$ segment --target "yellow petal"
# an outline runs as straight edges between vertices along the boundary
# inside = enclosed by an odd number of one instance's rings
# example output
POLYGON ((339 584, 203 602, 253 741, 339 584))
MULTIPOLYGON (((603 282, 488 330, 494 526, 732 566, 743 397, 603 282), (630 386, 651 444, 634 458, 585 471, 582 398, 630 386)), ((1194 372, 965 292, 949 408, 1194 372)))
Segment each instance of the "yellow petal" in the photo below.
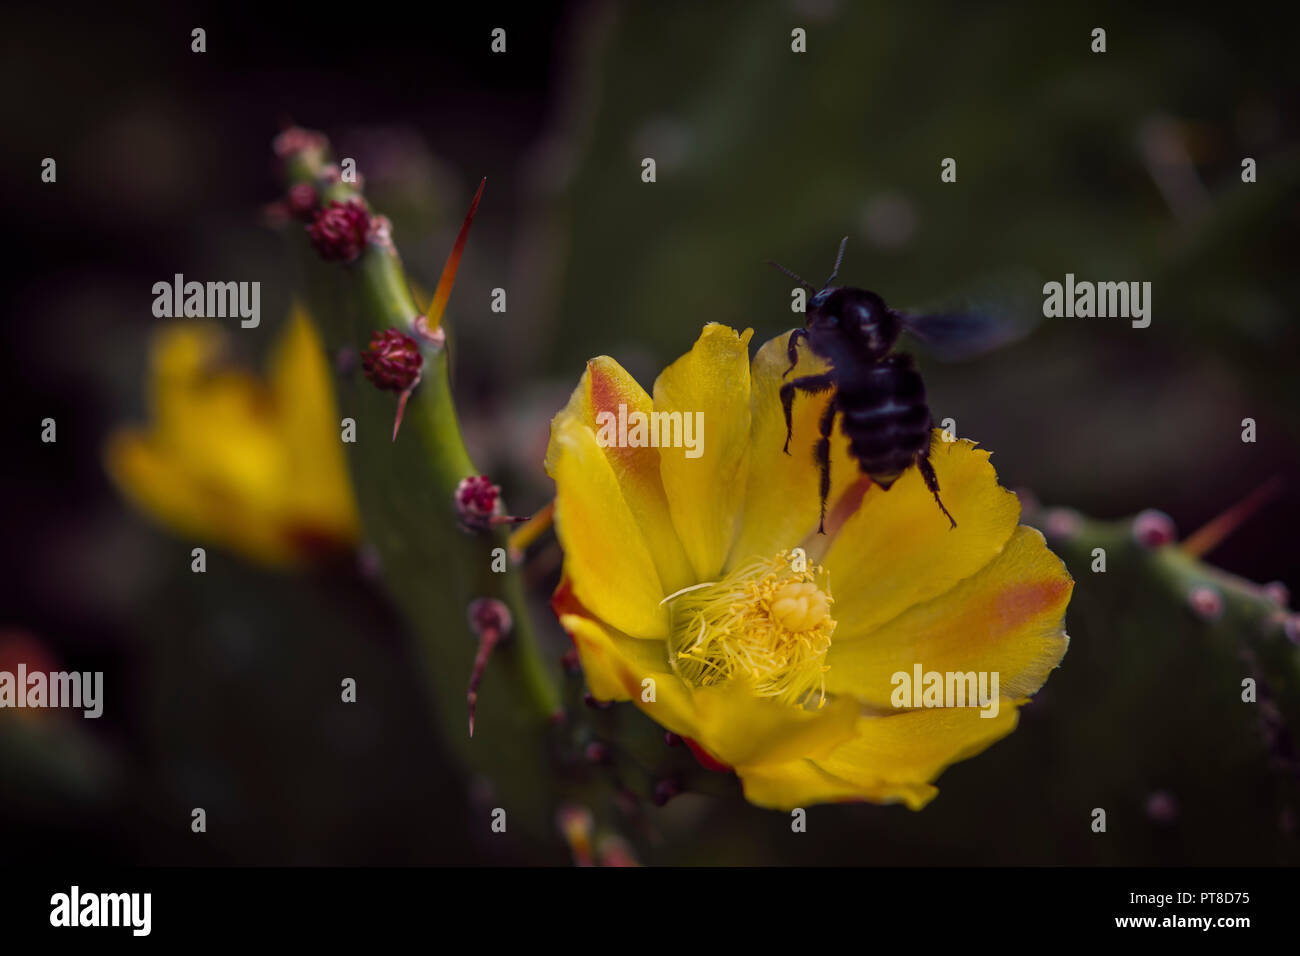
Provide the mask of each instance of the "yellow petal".
POLYGON ((135 506, 163 525, 198 542, 215 542, 242 551, 263 562, 278 565, 290 563, 295 556, 287 541, 279 535, 268 512, 251 512, 246 502, 224 493, 219 486, 201 481, 184 469, 177 459, 159 448, 154 440, 139 429, 123 428, 110 435, 105 447, 105 465, 109 475, 135 506))
POLYGON ((128 428, 113 435, 105 448, 107 469, 122 488, 146 512, 185 535, 217 542, 266 563, 285 564, 326 547, 352 542, 358 533, 358 521, 340 446, 328 370, 320 345, 304 316, 298 314, 277 342, 271 384, 224 364, 224 337, 218 328, 200 323, 166 326, 156 334, 151 355, 149 393, 153 423, 147 432, 128 428))
MULTIPOLYGON (((1069 641, 1064 631, 1064 615, 1074 584, 1061 561, 1048 550, 1040 532, 1021 525, 998 557, 977 573, 940 597, 914 607, 860 640, 840 641, 840 628, 825 661, 830 669, 825 675, 828 691, 850 693, 869 705, 891 707, 892 675, 899 672, 911 673, 918 662, 925 672, 998 672, 1001 695, 1022 698, 1035 692, 1064 655, 1069 641)), ((840 617, 841 629, 850 622, 840 617)))
POLYGON ((589 689, 595 698, 607 700, 630 700, 664 728, 691 739, 722 763, 737 768, 786 762, 801 757, 828 755, 854 736, 859 711, 857 703, 848 698, 829 702, 818 711, 807 711, 754 695, 750 687, 736 683, 693 689, 669 669, 665 644, 629 637, 583 614, 560 612, 560 621, 577 647, 589 689), (646 680, 653 680, 653 695, 647 693, 646 680))
POLYGON ((690 688, 668 668, 665 644, 628 637, 599 622, 578 614, 560 614, 560 622, 572 638, 577 649, 589 690, 597 700, 623 701, 631 700, 660 725, 681 736, 694 737, 697 732, 690 688))
POLYGON ((222 365, 225 338, 220 329, 203 323, 164 326, 155 337, 150 362, 150 402, 154 425, 151 434, 160 453, 169 456, 184 470, 226 490, 232 495, 268 503, 274 500, 286 483, 286 456, 275 426, 275 405, 269 390, 254 376, 222 365))
POLYGON ((903 712, 886 716, 861 718, 854 738, 827 757, 814 759, 818 768, 840 779, 861 787, 865 798, 877 802, 903 801, 913 810, 919 809, 938 792, 930 784, 950 764, 973 756, 1014 730, 1018 720, 1016 701, 1003 697, 996 717, 982 717, 979 708, 936 708, 903 712))
POLYGON ((323 345, 305 312, 296 305, 273 353, 270 370, 271 389, 275 399, 278 430, 286 449, 290 476, 282 488, 284 509, 299 516, 302 524, 345 541, 354 541, 359 535, 360 523, 339 431, 339 422, 329 367, 323 345))
POLYGON ((866 800, 883 803, 892 801, 866 793, 863 787, 840 779, 828 773, 809 760, 800 759, 784 763, 747 768, 738 774, 742 782, 745 798, 751 803, 764 808, 789 811, 797 807, 806 807, 820 803, 866 800))
MULTIPOLYGON (((690 565, 674 528, 660 475, 660 451, 653 447, 622 447, 614 444, 602 449, 611 467, 633 518, 640 528, 655 565, 664 593, 671 593, 694 582, 690 565)), ((587 369, 565 408, 556 416, 556 420, 565 419, 566 423, 590 428, 599 434, 600 424, 596 416, 607 413, 617 419, 620 405, 624 406, 627 416, 639 411, 647 415, 653 411, 653 403, 643 388, 613 359, 603 356, 588 361, 587 369)), ((548 447, 547 468, 551 472, 554 456, 548 447)))
POLYGON ((158 432, 169 439, 183 440, 190 433, 189 400, 195 389, 195 385, 217 369, 227 342, 219 327, 208 323, 164 324, 153 336, 150 351, 148 401, 152 418, 158 432))
MULTIPOLYGON (((785 454, 786 429, 779 391, 781 385, 795 378, 825 371, 827 364, 804 348, 794 372, 782 377, 789 365, 787 350, 788 333, 764 343, 754 358, 751 371, 752 442, 742 519, 727 565, 728 569, 756 555, 766 556, 797 546, 817 528, 820 508, 819 475, 812 453, 819 436, 819 422, 831 393, 812 396, 798 392, 793 403, 790 454, 785 454)), ((857 462, 849 456, 847 440, 837 426, 832 439, 830 506, 860 474, 857 462)))
POLYGON ((686 457, 687 447, 660 449, 661 473, 674 525, 691 563, 697 581, 716 580, 731 546, 744 497, 750 434, 750 374, 747 345, 753 330, 742 333, 712 322, 705 327, 692 350, 664 370, 653 386, 655 412, 679 412, 684 416, 702 412, 702 433, 694 436, 699 442, 699 457, 686 457))
POLYGON ((999 486, 987 453, 965 439, 951 444, 935 438, 931 455, 944 503, 957 522, 955 530, 944 517, 915 467, 910 468, 887 492, 873 484, 858 509, 839 532, 825 558, 836 602, 833 614, 840 623, 834 638, 838 644, 856 640, 915 604, 937 596, 986 565, 1003 548, 1017 525, 1020 505, 1015 495, 999 486))
POLYGON ((641 638, 667 638, 668 613, 660 604, 665 593, 644 537, 622 493, 615 471, 592 431, 571 416, 560 415, 553 421, 548 466, 556 485, 555 527, 565 554, 566 567, 576 596, 593 614, 624 633, 641 638))
POLYGON ((187 535, 243 548, 257 558, 279 564, 288 559, 288 548, 278 540, 271 519, 284 475, 284 455, 273 426, 274 407, 264 386, 253 377, 221 366, 225 340, 220 328, 204 322, 164 325, 153 338, 149 373, 149 401, 154 422, 148 431, 121 429, 106 444, 106 468, 125 493, 157 520, 187 535))
POLYGON ((827 754, 852 737, 859 712, 858 702, 847 697, 831 700, 818 710, 806 710, 757 695, 742 681, 695 689, 693 696, 698 732, 693 739, 721 762, 736 768, 782 763, 802 757, 827 754))

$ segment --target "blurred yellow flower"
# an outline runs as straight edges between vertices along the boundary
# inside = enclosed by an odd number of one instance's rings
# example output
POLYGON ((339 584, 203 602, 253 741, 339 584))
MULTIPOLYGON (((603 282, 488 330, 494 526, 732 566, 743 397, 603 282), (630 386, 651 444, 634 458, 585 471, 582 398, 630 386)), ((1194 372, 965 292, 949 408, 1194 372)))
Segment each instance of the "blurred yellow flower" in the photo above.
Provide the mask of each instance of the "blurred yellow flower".
MULTIPOLYGON (((565 553, 564 576, 552 604, 578 650, 590 690, 599 699, 632 701, 663 726, 685 738, 704 764, 734 769, 751 803, 785 809, 826 801, 902 802, 918 810, 938 793, 932 781, 950 764, 974 755, 1013 730, 1022 705, 1065 654, 1064 614, 1074 583, 1037 531, 1019 525, 1019 501, 999 485, 987 454, 968 441, 934 442, 932 456, 946 504, 959 523, 953 530, 913 468, 887 492, 863 479, 838 430, 832 455, 831 502, 840 502, 824 535, 818 535, 818 478, 811 454, 783 455, 785 428, 778 392, 787 363, 784 335, 765 344, 749 362, 749 334, 710 323, 691 351, 659 375, 652 398, 610 357, 593 359, 567 406, 553 420, 546 465, 557 486, 556 529, 565 553), (611 442, 610 414, 635 422, 638 414, 703 412, 699 448, 653 447, 640 441, 611 442), (899 698, 899 674, 995 674, 990 707, 922 704, 922 688, 899 698)), ((813 438, 827 397, 798 400, 793 435, 813 438)), ((804 354, 800 374, 819 371, 819 360, 804 354)))
POLYGON ((296 307, 274 349, 265 380, 223 363, 224 331, 202 323, 173 324, 156 333, 151 355, 148 396, 153 422, 149 427, 121 427, 110 436, 105 449, 107 471, 132 503, 168 528, 199 543, 217 543, 261 563, 285 566, 354 544, 359 534, 359 521, 346 466, 326 356, 312 324, 296 307))

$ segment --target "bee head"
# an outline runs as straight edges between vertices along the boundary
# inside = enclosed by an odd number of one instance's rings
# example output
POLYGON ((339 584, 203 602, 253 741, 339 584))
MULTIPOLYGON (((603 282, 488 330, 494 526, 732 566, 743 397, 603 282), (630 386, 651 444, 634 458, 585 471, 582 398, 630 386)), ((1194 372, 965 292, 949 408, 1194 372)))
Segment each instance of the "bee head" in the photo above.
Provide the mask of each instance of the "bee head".
POLYGON ((866 290, 844 287, 825 288, 811 297, 807 307, 807 327, 812 334, 820 333, 856 339, 870 358, 881 358, 892 350, 901 332, 901 324, 876 293, 866 290))

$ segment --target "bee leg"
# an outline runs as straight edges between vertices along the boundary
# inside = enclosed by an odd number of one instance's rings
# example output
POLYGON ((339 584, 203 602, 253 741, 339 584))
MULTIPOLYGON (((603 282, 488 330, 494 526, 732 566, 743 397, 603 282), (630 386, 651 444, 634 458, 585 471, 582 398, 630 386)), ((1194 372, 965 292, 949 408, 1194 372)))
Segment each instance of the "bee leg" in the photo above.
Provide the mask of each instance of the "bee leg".
POLYGON ((956 528, 956 522, 941 501, 939 494, 939 486, 937 478, 929 458, 929 449, 917 458, 916 463, 927 487, 932 493, 940 509, 950 522, 952 528, 956 528))
POLYGON ((808 332, 803 328, 797 328, 791 332, 787 345, 787 353, 790 365, 783 374, 783 378, 789 375, 797 365, 798 357, 797 343, 800 338, 808 338, 808 332))
POLYGON ((828 496, 830 489, 831 466, 830 461, 830 437, 833 431, 835 418, 840 409, 837 396, 833 396, 827 406, 821 418, 819 430, 820 438, 814 449, 814 459, 819 471, 820 516, 818 534, 825 534, 824 523, 828 496))
POLYGON ((823 392, 833 387, 835 381, 831 372, 819 375, 803 376, 783 384, 779 390, 787 431, 787 435, 783 451, 789 455, 789 444, 792 432, 792 407, 796 389, 812 394, 823 392))

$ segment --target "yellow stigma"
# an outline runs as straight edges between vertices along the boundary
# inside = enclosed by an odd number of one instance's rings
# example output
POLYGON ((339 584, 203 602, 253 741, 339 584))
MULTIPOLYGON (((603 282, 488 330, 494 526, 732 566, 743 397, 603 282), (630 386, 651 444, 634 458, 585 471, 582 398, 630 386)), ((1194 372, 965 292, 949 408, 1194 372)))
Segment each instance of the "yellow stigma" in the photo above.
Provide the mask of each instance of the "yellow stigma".
POLYGON ((751 681, 757 693, 796 705, 825 702, 824 661, 836 623, 829 613, 832 602, 827 574, 821 566, 808 566, 804 553, 784 551, 769 559, 755 559, 737 568, 721 580, 689 587, 665 599, 672 611, 672 663, 682 678, 700 688, 737 679, 751 681))
POLYGON ((829 617, 829 598, 813 582, 791 582, 780 587, 773 596, 768 610, 776 623, 791 631, 805 631, 814 628, 829 617))

